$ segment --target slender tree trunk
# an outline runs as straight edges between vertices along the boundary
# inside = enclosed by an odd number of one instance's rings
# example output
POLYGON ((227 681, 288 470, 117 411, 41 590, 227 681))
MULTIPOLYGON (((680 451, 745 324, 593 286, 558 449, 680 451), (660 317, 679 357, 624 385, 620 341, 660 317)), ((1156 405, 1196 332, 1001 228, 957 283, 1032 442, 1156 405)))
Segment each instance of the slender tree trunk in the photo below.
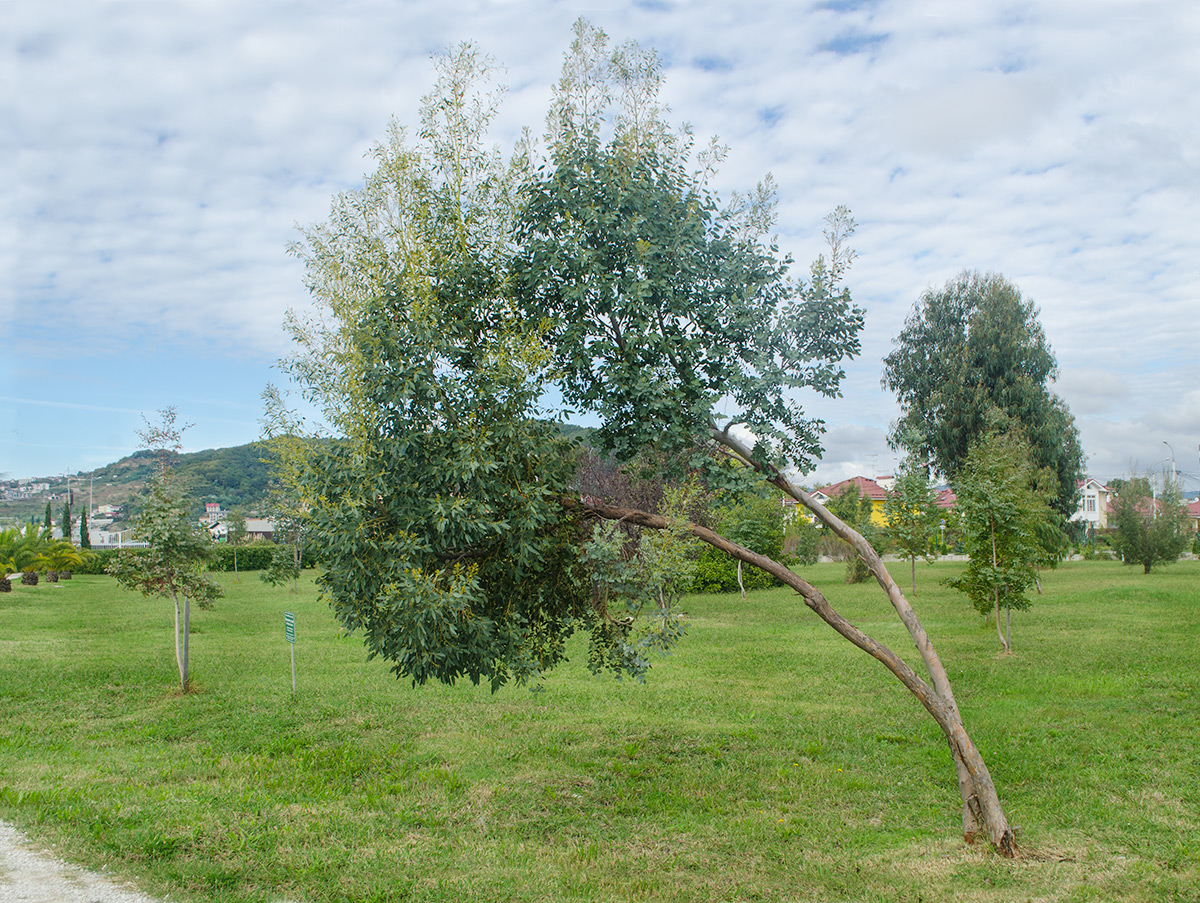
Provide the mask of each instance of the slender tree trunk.
MULTIPOLYGON (((921 656, 933 685, 934 693, 945 712, 946 723, 938 722, 946 734, 955 762, 963 804, 963 832, 967 842, 973 842, 980 833, 985 833, 994 848, 1004 856, 1013 856, 1016 852, 1015 840, 984 761, 963 726, 960 713, 946 671, 924 629, 901 589, 892 579, 879 555, 866 539, 839 519, 803 490, 795 486, 776 468, 755 461, 752 449, 727 431, 712 426, 711 438, 764 475, 775 486, 805 506, 833 533, 851 544, 862 556, 902 621, 921 656)), ((932 708, 922 699, 927 709, 937 718, 932 708)))
POLYGON ((184 597, 183 620, 183 650, 181 666, 181 687, 183 693, 188 693, 190 689, 189 658, 190 618, 190 596, 185 592, 184 597))
MULTIPOLYGON (((993 585, 995 623, 996 631, 1004 653, 1008 654, 1010 650, 1000 625, 999 616, 1000 611, 998 586, 993 585)), ((994 522, 991 526, 991 541, 993 561, 992 562, 994 570, 997 564, 997 554, 994 522)))
POLYGON ((234 551, 233 554, 235 569, 235 582, 240 583, 240 577, 238 573, 237 545, 236 543, 235 543, 233 546, 234 551))
POLYGON ((915 562, 915 556, 910 556, 911 568, 912 593, 915 598, 916 592, 915 562))
POLYGON ((741 594, 743 601, 746 597, 746 592, 743 581, 742 566, 742 561, 738 558, 737 565, 737 575, 738 583, 741 594))
POLYGON ((185 676, 184 651, 181 642, 181 628, 180 607, 178 598, 176 594, 172 592, 172 597, 174 605, 175 623, 175 652, 177 663, 177 667, 180 677, 182 688, 185 683, 185 676))

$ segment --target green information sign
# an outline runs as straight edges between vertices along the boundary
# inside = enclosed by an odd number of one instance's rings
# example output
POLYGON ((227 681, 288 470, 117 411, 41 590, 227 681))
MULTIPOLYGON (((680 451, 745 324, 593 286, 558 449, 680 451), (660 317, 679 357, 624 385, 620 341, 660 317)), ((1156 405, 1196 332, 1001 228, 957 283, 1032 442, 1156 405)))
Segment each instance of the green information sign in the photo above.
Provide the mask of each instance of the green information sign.
POLYGON ((296 688, 295 663, 295 615, 291 612, 285 612, 285 637, 289 644, 291 661, 292 679, 292 696, 294 699, 296 688))

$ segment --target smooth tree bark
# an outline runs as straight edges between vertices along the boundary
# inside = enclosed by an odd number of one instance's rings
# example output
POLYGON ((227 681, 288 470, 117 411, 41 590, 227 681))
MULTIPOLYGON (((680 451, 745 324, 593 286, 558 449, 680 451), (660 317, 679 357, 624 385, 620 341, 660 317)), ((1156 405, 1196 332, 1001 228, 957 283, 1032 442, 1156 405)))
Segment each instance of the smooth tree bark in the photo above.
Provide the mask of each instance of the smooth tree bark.
MULTIPOLYGON (((760 565, 733 548, 724 549, 740 559, 764 568, 801 593, 811 608, 843 636, 884 664, 918 699, 946 734, 957 772, 961 797, 964 838, 971 844, 983 833, 1000 854, 1010 857, 1016 855, 1016 843, 985 761, 964 727, 947 672, 913 608, 887 570, 879 553, 857 532, 836 517, 808 493, 791 483, 781 471, 756 459, 752 449, 725 428, 711 427, 711 439, 763 474, 774 485, 808 509, 837 536, 850 544, 865 562, 905 626, 924 663, 932 688, 889 650, 843 621, 817 592, 797 576, 785 577, 790 570, 766 558, 760 565)), ((719 547, 718 543, 696 532, 698 537, 719 547)))

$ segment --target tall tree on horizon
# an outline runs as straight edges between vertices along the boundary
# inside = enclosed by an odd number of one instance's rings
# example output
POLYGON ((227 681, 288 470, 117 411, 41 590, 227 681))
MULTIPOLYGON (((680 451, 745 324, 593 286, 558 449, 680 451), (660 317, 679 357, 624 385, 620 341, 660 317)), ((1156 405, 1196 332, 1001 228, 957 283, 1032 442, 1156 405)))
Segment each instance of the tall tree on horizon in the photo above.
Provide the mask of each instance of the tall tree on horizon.
POLYGON ((965 270, 938 289, 927 289, 913 308, 884 363, 883 386, 895 393, 902 414, 889 435, 889 444, 932 464, 943 477, 954 483, 973 445, 993 430, 1020 429, 1029 444, 1035 467, 1052 469, 1056 480, 1051 506, 1065 519, 1075 511, 1084 458, 1075 422, 1065 402, 1049 389, 1059 372, 1033 302, 1023 298, 1018 288, 999 274, 965 270))

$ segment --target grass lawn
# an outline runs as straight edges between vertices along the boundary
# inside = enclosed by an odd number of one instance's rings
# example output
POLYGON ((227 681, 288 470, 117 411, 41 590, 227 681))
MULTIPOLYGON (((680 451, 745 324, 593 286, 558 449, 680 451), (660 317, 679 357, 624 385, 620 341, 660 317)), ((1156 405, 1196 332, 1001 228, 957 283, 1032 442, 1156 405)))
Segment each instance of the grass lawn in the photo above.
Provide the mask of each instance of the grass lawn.
MULTIPOLYGON (((223 574, 227 597, 193 617, 192 668, 197 693, 178 696, 169 604, 119 590, 109 578, 87 577, 0 594, 0 815, 80 863, 133 878, 148 892, 193 901, 971 901, 1200 900, 1200 562, 1181 562, 1148 575, 1110 562, 1075 562, 1044 575, 1045 595, 1013 619, 1014 656, 999 656, 995 631, 940 581, 962 565, 919 566, 915 605, 951 674, 967 726, 985 755, 1025 855, 1013 862, 962 844, 954 768, 937 725, 883 668, 839 638, 787 591, 689 598, 689 636, 641 685, 588 674, 582 647, 540 689, 410 686, 367 657, 358 637, 344 637, 308 581, 298 594, 223 574), (293 701, 283 611, 296 612, 298 693, 293 701)), ((876 586, 842 586, 840 565, 821 565, 804 571, 856 624, 907 655, 912 645, 876 586)), ((907 564, 894 571, 907 586, 907 564)))

